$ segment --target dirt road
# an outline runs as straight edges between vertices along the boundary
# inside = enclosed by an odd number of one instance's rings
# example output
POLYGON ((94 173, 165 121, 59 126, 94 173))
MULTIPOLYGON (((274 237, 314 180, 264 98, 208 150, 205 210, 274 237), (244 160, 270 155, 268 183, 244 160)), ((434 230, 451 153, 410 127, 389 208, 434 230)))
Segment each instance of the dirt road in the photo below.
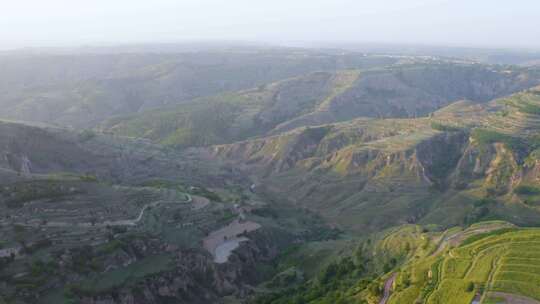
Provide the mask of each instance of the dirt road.
POLYGON ((386 304, 391 294, 392 289, 394 281, 395 281, 397 274, 394 273, 385 283, 383 297, 380 301, 379 304, 386 304))

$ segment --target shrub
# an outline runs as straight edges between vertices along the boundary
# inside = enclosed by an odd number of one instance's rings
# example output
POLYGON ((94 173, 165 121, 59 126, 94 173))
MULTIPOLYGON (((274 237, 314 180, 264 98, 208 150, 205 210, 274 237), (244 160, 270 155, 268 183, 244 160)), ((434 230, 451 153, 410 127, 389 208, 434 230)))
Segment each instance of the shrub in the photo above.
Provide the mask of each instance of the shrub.
POLYGON ((96 135, 96 133, 94 131, 90 130, 87 129, 80 132, 78 136, 80 141, 83 142, 89 141, 89 140, 93 139, 96 135))
POLYGON ((539 195, 540 193, 540 187, 535 186, 531 185, 520 185, 514 189, 514 193, 522 195, 539 195))
POLYGON ((467 285, 466 290, 466 292, 470 292, 474 291, 475 287, 473 282, 469 282, 467 285))
POLYGON ((534 135, 523 138, 502 133, 492 130, 478 128, 472 131, 471 136, 475 141, 481 145, 500 143, 504 144, 506 148, 517 154, 519 163, 524 160, 530 163, 536 155, 534 150, 540 148, 540 135, 534 135))
POLYGON ((438 122, 432 122, 431 125, 432 128, 439 131, 448 132, 459 132, 464 130, 465 129, 455 126, 442 124, 438 122))
POLYGON ((81 175, 80 178, 81 181, 90 182, 97 182, 98 180, 98 178, 94 175, 87 173, 88 174, 81 175))
POLYGON ((536 115, 540 115, 540 106, 528 103, 524 103, 519 105, 519 111, 530 114, 536 115))
POLYGON ((491 198, 482 198, 482 199, 475 201, 474 204, 475 207, 480 207, 488 205, 495 204, 497 201, 491 198))
POLYGON ((473 129, 472 135, 473 139, 480 144, 484 144, 503 143, 508 148, 514 151, 520 152, 524 152, 528 150, 528 146, 522 139, 505 134, 494 131, 493 130, 481 129, 473 129))

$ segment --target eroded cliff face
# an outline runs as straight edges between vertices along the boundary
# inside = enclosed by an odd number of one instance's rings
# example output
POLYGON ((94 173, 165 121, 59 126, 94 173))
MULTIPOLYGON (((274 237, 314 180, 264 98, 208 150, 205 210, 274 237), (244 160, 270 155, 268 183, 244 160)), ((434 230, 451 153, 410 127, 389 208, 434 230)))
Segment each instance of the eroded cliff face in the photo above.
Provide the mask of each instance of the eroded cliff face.
POLYGON ((468 187, 475 181, 480 181, 481 185, 485 188, 489 196, 498 196, 511 193, 522 182, 538 180, 538 175, 537 160, 530 165, 525 164, 516 153, 501 143, 485 145, 479 145, 473 141, 470 141, 463 155, 460 159, 451 178, 455 188, 460 189, 464 189, 468 187))
POLYGON ((530 158, 525 161, 525 163, 523 175, 523 179, 538 183, 540 182, 540 158, 533 152, 530 157, 530 158))
POLYGON ((410 68, 404 67, 363 74, 346 92, 335 97, 329 105, 327 113, 321 110, 319 119, 311 119, 324 123, 332 122, 324 119, 329 113, 334 122, 360 117, 375 117, 379 118, 392 117, 416 117, 426 115, 451 103, 463 99, 484 102, 528 88, 537 84, 539 80, 525 72, 513 72, 507 73, 493 69, 482 69, 477 67, 464 65, 448 66, 441 65, 436 67, 421 66, 410 68))
POLYGON ((131 264, 147 255, 156 254, 157 248, 174 256, 167 270, 147 276, 140 281, 96 294, 89 294, 83 290, 73 290, 73 297, 84 304, 152 304, 175 303, 221 303, 221 299, 225 296, 233 296, 241 299, 251 294, 253 285, 265 279, 256 266, 263 262, 267 262, 275 258, 279 251, 279 242, 274 242, 268 232, 255 232, 251 240, 244 242, 232 253, 227 263, 219 264, 214 263, 213 258, 207 252, 197 249, 179 249, 168 246, 160 247, 155 244, 146 244, 141 246, 155 249, 144 252, 125 251, 120 261, 116 260, 111 265, 131 264))
POLYGON ((463 131, 457 132, 442 132, 420 143, 416 148, 418 158, 424 169, 425 175, 429 180, 438 185, 444 187, 448 182, 450 175, 454 172, 460 161, 463 157, 468 145, 468 133, 463 131))
POLYGON ((226 161, 255 178, 261 190, 293 203, 318 211, 330 221, 346 227, 367 227, 418 221, 429 211, 431 203, 446 195, 477 189, 486 196, 497 197, 510 194, 522 181, 538 181, 538 161, 529 157, 526 162, 520 152, 514 151, 503 143, 483 144, 476 142, 468 130, 435 131, 418 119, 418 128, 410 132, 402 130, 396 121, 388 120, 385 129, 370 125, 350 131, 343 125, 334 125, 317 128, 302 128, 281 135, 212 148, 212 155, 226 161), (394 215, 387 217, 394 207, 394 215), (368 219, 362 218, 368 214, 373 215, 368 219), (396 122, 397 126, 388 127, 396 122))
POLYGON ((343 130, 333 126, 303 128, 282 135, 228 145, 212 147, 212 155, 222 159, 257 179, 259 189, 295 204, 318 211, 330 221, 339 225, 359 227, 371 227, 417 221, 425 211, 423 207, 416 208, 410 206, 425 201, 434 187, 442 189, 450 182, 449 178, 462 157, 468 142, 467 132, 443 132, 427 131, 419 136, 410 132, 383 126, 376 132, 369 127, 350 130, 348 126, 343 130), (382 220, 383 213, 394 208, 384 204, 405 198, 398 206, 399 215, 382 220), (354 218, 355 214, 361 213, 367 209, 374 213, 373 218, 366 222, 361 218, 369 213, 354 218))
POLYGON ((287 172, 299 171, 308 174, 336 175, 344 177, 383 178, 394 176, 414 177, 415 181, 422 181, 428 184, 444 180, 452 173, 466 150, 466 145, 468 138, 466 132, 434 133, 415 143, 409 143, 405 138, 402 147, 389 147, 378 144, 388 137, 399 137, 399 133, 374 136, 366 132, 360 132, 352 138, 339 133, 331 134, 332 126, 302 129, 279 136, 275 136, 263 139, 218 146, 212 148, 212 155, 239 165, 247 171, 251 173, 259 174, 264 177, 270 177, 287 172))
POLYGON ((210 148, 211 154, 215 157, 225 159, 241 165, 246 171, 258 171, 264 175, 270 175, 286 171, 293 168, 300 161, 315 156, 320 142, 328 132, 331 127, 319 127, 315 128, 305 128, 280 136, 274 136, 258 140, 240 142, 235 144, 215 146, 210 148))

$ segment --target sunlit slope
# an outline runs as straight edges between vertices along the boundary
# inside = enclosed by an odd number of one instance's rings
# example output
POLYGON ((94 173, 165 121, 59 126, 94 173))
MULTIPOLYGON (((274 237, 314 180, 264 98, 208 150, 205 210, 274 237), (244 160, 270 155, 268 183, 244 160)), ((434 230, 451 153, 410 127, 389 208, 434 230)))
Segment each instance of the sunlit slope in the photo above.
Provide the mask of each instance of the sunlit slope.
POLYGON ((288 201, 321 211, 330 220, 347 227, 361 230, 399 223, 442 223, 448 225, 474 222, 480 219, 499 218, 523 224, 532 224, 540 219, 538 196, 540 192, 538 183, 540 114, 536 110, 540 105, 540 95, 536 88, 487 103, 457 102, 429 117, 413 119, 359 119, 341 123, 296 129, 279 135, 213 147, 212 153, 254 176, 260 190, 288 201))
MULTIPOLYGON (((404 304, 437 303, 431 299, 441 298, 433 293, 440 290, 450 293, 454 291, 457 303, 470 303, 470 299, 475 295, 475 285, 467 292, 468 282, 463 282, 453 285, 447 282, 442 284, 440 278, 443 274, 454 280, 455 275, 449 272, 455 270, 459 273, 463 269, 450 257, 449 250, 482 238, 491 233, 495 235, 510 231, 519 231, 514 225, 503 221, 488 221, 474 224, 466 228, 458 226, 445 230, 436 225, 404 225, 391 228, 357 239, 344 239, 301 245, 283 254, 278 261, 278 268, 282 270, 263 287, 271 288, 272 292, 261 294, 254 303, 261 304, 295 303, 299 298, 304 303, 316 304, 333 303, 373 304, 380 303, 404 304), (299 284, 299 277, 307 280, 299 284), (288 278, 288 283, 283 284, 284 278, 288 278), (460 294, 459 286, 465 287, 460 294)), ((445 299, 451 303, 454 299, 445 299)))
POLYGON ((380 118, 409 118, 424 116, 453 102, 465 98, 478 102, 485 102, 538 84, 539 79, 533 70, 514 68, 510 70, 492 68, 488 66, 460 64, 442 62, 426 63, 419 62, 412 64, 396 65, 391 67, 362 70, 342 70, 334 72, 317 72, 260 86, 255 89, 227 93, 193 100, 178 106, 113 118, 99 127, 118 134, 149 138, 153 141, 178 147, 199 146, 228 143, 256 137, 281 134, 299 127, 341 122, 361 117, 380 118))
POLYGON ((132 114, 160 107, 177 105, 196 98, 252 88, 265 84, 318 71, 334 71, 340 69, 372 68, 394 64, 399 59, 380 56, 365 56, 354 53, 331 53, 293 49, 244 49, 240 49, 171 53, 76 54, 68 55, 13 55, 3 54, 0 58, 0 118, 44 122, 73 127, 91 127, 113 116, 132 114))
POLYGON ((225 143, 265 134, 281 123, 317 109, 322 104, 333 98, 341 92, 343 88, 352 85, 359 75, 359 71, 345 71, 337 73, 319 72, 266 85, 250 90, 222 94, 211 97, 197 99, 180 106, 162 109, 126 117, 119 117, 108 121, 101 127, 113 133, 131 136, 144 137, 160 143, 179 147, 200 146, 218 143, 225 143))
POLYGON ((446 303, 466 304, 471 302, 473 298, 482 299, 488 302, 492 298, 500 298, 494 303, 507 303, 498 293, 528 297, 532 299, 540 300, 540 291, 538 287, 540 261, 538 251, 540 244, 540 229, 528 229, 508 228, 473 236, 467 239, 457 248, 447 247, 442 253, 411 262, 399 271, 394 293, 388 303, 446 303))

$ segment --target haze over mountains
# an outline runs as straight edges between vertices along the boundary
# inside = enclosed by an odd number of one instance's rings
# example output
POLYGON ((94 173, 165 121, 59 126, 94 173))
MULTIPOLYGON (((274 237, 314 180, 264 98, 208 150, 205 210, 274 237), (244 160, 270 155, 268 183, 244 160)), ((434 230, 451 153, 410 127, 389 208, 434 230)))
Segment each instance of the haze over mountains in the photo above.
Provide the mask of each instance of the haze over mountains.
POLYGON ((296 48, 263 46, 194 44, 190 45, 149 45, 61 50, 53 49, 0 54, 0 210, 0 303, 468 303, 475 299, 490 303, 536 303, 540 298, 534 283, 539 276, 536 249, 540 216, 540 69, 535 52, 446 48, 389 49, 333 48, 296 48))
POLYGON ((483 0, 472 1, 460 0, 410 0, 405 2, 398 0, 366 1, 342 0, 298 0, 293 2, 281 0, 254 3, 243 0, 186 0, 182 1, 158 0, 150 2, 142 0, 97 0, 90 2, 63 0, 50 0, 46 2, 30 0, 6 2, 2 10, 0 34, 3 38, 0 46, 9 48, 90 45, 98 43, 110 45, 145 42, 150 43, 220 40, 235 41, 249 41, 285 45, 316 42, 353 43, 363 42, 413 44, 517 49, 522 48, 539 48, 540 46, 534 37, 540 36, 537 19, 538 3, 533 0, 521 0, 516 4, 511 2, 483 0))

